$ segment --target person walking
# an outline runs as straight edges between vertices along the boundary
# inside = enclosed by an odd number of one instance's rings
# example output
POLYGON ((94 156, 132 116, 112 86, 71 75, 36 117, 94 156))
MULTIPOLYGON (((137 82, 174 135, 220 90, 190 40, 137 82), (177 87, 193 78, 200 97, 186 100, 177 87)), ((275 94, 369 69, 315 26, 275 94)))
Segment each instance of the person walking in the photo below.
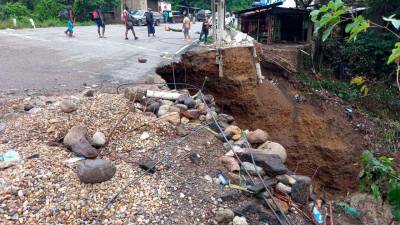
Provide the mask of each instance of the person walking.
POLYGON ((167 23, 168 21, 169 14, 167 10, 164 10, 163 13, 164 23, 167 23))
POLYGON ((67 29, 64 33, 69 37, 74 37, 73 32, 73 21, 72 17, 73 18, 72 10, 73 9, 69 8, 67 10, 67 29))
POLYGON ((191 26, 191 21, 187 14, 186 15, 184 19, 183 18, 183 23, 182 27, 184 34, 184 39, 188 41, 190 41, 190 34, 189 34, 191 26))
POLYGON ((204 43, 207 44, 209 31, 210 25, 208 16, 206 16, 204 20, 202 25, 202 29, 200 34, 200 38, 199 39, 201 43, 202 39, 202 38, 204 34, 204 43))
POLYGON ((149 38, 152 33, 153 37, 155 36, 154 19, 154 18, 151 8, 148 8, 148 12, 146 14, 146 20, 148 31, 148 36, 149 38))
POLYGON ((132 17, 130 16, 129 12, 129 8, 126 6, 123 12, 122 19, 123 17, 123 23, 124 23, 126 27, 125 36, 125 40, 128 40, 128 34, 129 30, 131 30, 135 40, 139 39, 138 38, 135 33, 134 28, 134 22, 132 17))
POLYGON ((104 38, 105 29, 105 25, 104 18, 103 14, 100 8, 100 6, 97 6, 95 10, 92 13, 92 17, 96 24, 97 25, 99 38, 104 38), (100 32, 100 28, 102 28, 102 32, 100 32))

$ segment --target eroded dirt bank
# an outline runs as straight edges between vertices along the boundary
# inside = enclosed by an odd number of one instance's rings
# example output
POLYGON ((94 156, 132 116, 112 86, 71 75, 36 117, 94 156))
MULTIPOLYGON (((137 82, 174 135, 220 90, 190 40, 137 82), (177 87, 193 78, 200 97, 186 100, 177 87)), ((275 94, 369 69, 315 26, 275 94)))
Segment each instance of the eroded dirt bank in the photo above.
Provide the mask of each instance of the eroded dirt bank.
MULTIPOLYGON (((295 85, 292 78, 282 77, 280 71, 271 72, 270 68, 262 73, 275 81, 265 80, 262 84, 258 84, 256 79, 253 52, 252 48, 237 48, 223 50, 224 66, 224 77, 220 78, 218 74, 218 66, 215 62, 215 51, 191 51, 182 56, 181 62, 174 65, 175 78, 177 82, 185 82, 196 85, 201 86, 206 76, 209 77, 204 87, 205 92, 213 94, 222 111, 232 114, 241 127, 252 129, 259 128, 267 130, 272 140, 282 144, 288 151, 288 165, 292 171, 315 177, 319 185, 318 189, 322 191, 344 193, 354 190, 357 186, 357 177, 359 169, 357 165, 361 151, 364 147, 363 135, 356 131, 348 120, 342 106, 316 95, 310 94, 295 85)), ((158 68, 157 72, 168 82, 173 82, 172 66, 158 68)))

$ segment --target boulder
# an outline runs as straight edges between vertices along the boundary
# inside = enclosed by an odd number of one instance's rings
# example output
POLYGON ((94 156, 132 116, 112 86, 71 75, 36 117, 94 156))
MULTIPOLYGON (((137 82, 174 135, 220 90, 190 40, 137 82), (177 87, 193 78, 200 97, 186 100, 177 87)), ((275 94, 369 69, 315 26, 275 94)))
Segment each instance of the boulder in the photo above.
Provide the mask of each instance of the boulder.
POLYGON ((294 181, 300 181, 300 180, 305 182, 311 184, 312 180, 310 177, 302 175, 289 175, 294 179, 296 180, 294 181))
POLYGON ((226 123, 231 124, 234 122, 234 117, 230 115, 221 113, 222 114, 218 114, 218 121, 221 121, 226 123))
POLYGON ((77 107, 75 103, 74 103, 70 100, 65 100, 60 103, 60 105, 61 111, 65 113, 69 113, 73 112, 77 110, 77 107))
POLYGON ((192 117, 189 119, 195 119, 193 120, 199 119, 199 118, 201 114, 200 110, 196 109, 191 109, 187 111, 190 115, 192 117))
POLYGON ((106 138, 104 134, 104 133, 98 131, 96 132, 95 133, 92 138, 92 144, 93 146, 99 148, 97 147, 102 147, 104 146, 106 142, 106 138))
MULTIPOLYGON (((283 163, 281 159, 278 155, 272 154, 266 154, 262 152, 256 151, 252 151, 254 159, 257 165, 263 168, 267 175, 274 176, 285 174, 288 170, 286 166, 283 163)), ((243 161, 252 162, 252 160, 251 155, 249 151, 244 151, 246 152, 237 152, 238 155, 243 161)))
POLYGON ((277 182, 276 189, 279 190, 279 191, 287 194, 291 193, 292 189, 292 188, 284 184, 279 182, 278 184, 277 182))
POLYGON ((211 121, 213 120, 213 116, 215 119, 217 117, 217 113, 215 111, 211 111, 207 113, 206 116, 206 121, 212 122, 211 121))
POLYGON ((252 144, 261 144, 265 142, 269 139, 269 135, 264 131, 260 129, 258 129, 250 133, 247 137, 248 141, 252 144))
POLYGON ((260 167, 249 162, 243 162, 241 165, 241 167, 242 171, 246 171, 246 170, 248 171, 250 175, 257 176, 259 172, 259 174, 262 176, 266 175, 265 174, 265 171, 260 167), (257 172, 258 170, 258 173, 257 172))
POLYGON ((176 127, 176 134, 181 137, 183 137, 189 134, 190 132, 190 131, 181 126, 177 126, 179 127, 176 127))
POLYGON ((162 119, 167 121, 173 124, 174 125, 179 125, 180 123, 180 114, 177 112, 173 112, 169 113, 159 118, 163 118, 162 119))
POLYGON ((116 172, 116 168, 111 161, 102 159, 95 159, 93 160, 85 160, 80 163, 77 169, 77 173, 79 178, 81 182, 88 183, 100 183, 109 180, 114 176, 116 172))
POLYGON ((199 103, 201 104, 198 104, 197 108, 200 112, 201 114, 206 115, 208 111, 206 105, 203 103, 199 103))
POLYGON ((161 100, 162 105, 169 105, 170 106, 174 104, 172 101, 168 100, 161 100))
POLYGON ((223 224, 224 223, 228 223, 232 222, 232 221, 234 217, 235 216, 233 211, 229 209, 220 208, 216 213, 216 216, 215 220, 219 223, 223 224))
POLYGON ((233 220, 233 225, 248 225, 246 218, 244 217, 235 216, 233 220))
POLYGON ((152 103, 146 107, 146 112, 151 112, 155 114, 157 114, 158 110, 159 110, 160 104, 159 102, 154 102, 152 103))
POLYGON ((189 123, 190 120, 188 118, 184 117, 182 117, 180 122, 182 123, 180 124, 185 124, 189 123))
POLYGON ((188 96, 184 99, 184 104, 189 108, 195 108, 196 104, 196 102, 192 97, 188 96))
POLYGON ((186 98, 190 96, 187 94, 183 94, 179 96, 178 99, 176 99, 175 103, 178 104, 184 104, 186 98))
POLYGON ((240 167, 238 162, 237 162, 235 158, 227 156, 223 156, 219 159, 221 163, 229 172, 233 172, 240 171, 240 167))
POLYGON ((128 87, 130 88, 126 88, 124 92, 124 97, 131 101, 135 100, 135 102, 140 102, 146 95, 146 90, 141 89, 136 87, 128 87))
POLYGON ((161 105, 158 110, 157 115, 159 117, 160 117, 167 114, 169 112, 170 106, 171 105, 164 104, 166 105, 161 105))
POLYGON ((287 154, 286 150, 283 146, 278 143, 269 141, 266 142, 257 148, 258 149, 263 151, 267 154, 272 154, 279 155, 282 161, 283 162, 285 163, 287 159, 287 154))
POLYGON ((291 193, 292 199, 296 202, 300 204, 305 205, 309 202, 310 194, 310 184, 303 180, 299 180, 295 182, 291 189, 291 193))
POLYGON ((76 154, 79 156, 83 156, 87 158, 96 158, 98 154, 97 153, 97 152, 92 146, 86 138, 85 136, 86 134, 86 128, 82 126, 78 125, 71 128, 66 135, 63 140, 63 143, 76 154))
POLYGON ((169 111, 170 113, 173 112, 178 112, 179 113, 181 109, 178 107, 174 105, 172 105, 169 107, 169 111))
POLYGON ((34 105, 32 103, 28 102, 26 103, 25 103, 23 107, 24 109, 24 111, 28 111, 34 108, 34 105))
POLYGON ((232 125, 230 125, 225 128, 225 133, 229 134, 231 136, 239 135, 241 134, 241 130, 238 126, 232 125))

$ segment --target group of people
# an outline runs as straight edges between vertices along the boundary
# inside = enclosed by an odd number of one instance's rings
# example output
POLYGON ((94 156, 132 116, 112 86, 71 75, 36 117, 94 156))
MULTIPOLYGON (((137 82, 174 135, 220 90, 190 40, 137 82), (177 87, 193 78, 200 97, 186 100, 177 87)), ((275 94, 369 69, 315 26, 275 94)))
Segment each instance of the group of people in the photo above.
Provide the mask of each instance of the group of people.
MULTIPOLYGON (((134 25, 135 21, 130 15, 128 6, 127 8, 126 6, 121 15, 121 22, 126 26, 125 35, 125 40, 129 40, 128 35, 130 30, 131 31, 135 40, 139 39, 138 38, 134 29, 134 25)), ((96 24, 99 38, 105 38, 105 27, 104 16, 99 6, 98 5, 91 15, 93 20, 96 24)), ((149 38, 152 34, 153 38, 155 35, 155 23, 154 16, 151 9, 149 8, 147 13, 145 14, 148 34, 149 38)), ((190 34, 190 30, 192 25, 190 18, 186 15, 183 20, 182 28, 184 35, 184 39, 188 41, 191 40, 190 34)), ((204 43, 208 43, 207 42, 209 31, 211 24, 207 15, 202 25, 200 36, 200 41, 202 41, 204 35, 204 43)), ((70 37, 74 37, 72 9, 68 9, 67 29, 65 32, 66 35, 70 37)))

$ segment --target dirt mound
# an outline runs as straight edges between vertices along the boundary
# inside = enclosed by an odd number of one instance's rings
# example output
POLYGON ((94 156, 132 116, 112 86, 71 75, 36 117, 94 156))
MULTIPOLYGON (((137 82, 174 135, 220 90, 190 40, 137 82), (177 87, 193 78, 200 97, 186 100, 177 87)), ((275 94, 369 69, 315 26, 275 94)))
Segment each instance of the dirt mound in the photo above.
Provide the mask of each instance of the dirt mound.
MULTIPOLYGON (((356 164, 361 152, 363 138, 352 126, 347 119, 342 106, 329 103, 315 95, 304 97, 300 102, 295 99, 295 95, 302 96, 307 95, 294 87, 287 79, 280 77, 278 84, 266 81, 258 86, 254 69, 254 61, 250 49, 243 48, 224 50, 224 78, 218 77, 218 67, 215 63, 215 52, 211 51, 203 52, 191 52, 182 56, 182 62, 174 65, 175 78, 177 82, 185 82, 201 86, 206 76, 209 78, 204 87, 206 93, 213 94, 221 110, 233 115, 240 127, 251 129, 261 128, 267 130, 272 140, 281 143, 288 151, 288 164, 290 169, 295 172, 315 177, 320 189, 330 192, 338 192, 345 193, 357 187, 357 176, 359 169, 356 164)), ((172 67, 167 67, 158 68, 157 72, 168 82, 172 82, 172 67)))

